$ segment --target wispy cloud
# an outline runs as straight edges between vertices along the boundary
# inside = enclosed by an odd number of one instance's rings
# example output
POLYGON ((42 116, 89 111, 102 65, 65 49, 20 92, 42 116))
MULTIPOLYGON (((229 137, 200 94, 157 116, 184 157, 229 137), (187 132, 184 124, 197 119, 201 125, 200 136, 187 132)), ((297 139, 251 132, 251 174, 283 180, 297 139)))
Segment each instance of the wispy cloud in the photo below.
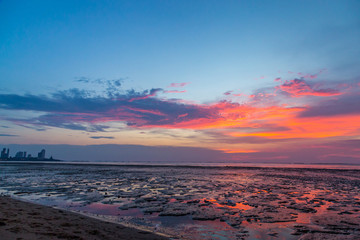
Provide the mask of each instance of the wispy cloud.
POLYGON ((189 82, 183 82, 181 83, 172 83, 167 87, 170 88, 176 88, 183 87, 191 83, 189 82))
POLYGON ((19 135, 8 134, 4 134, 0 133, 0 136, 3 137, 18 137, 19 135))
POLYGON ((187 90, 178 91, 180 90, 165 90, 164 93, 185 93, 186 91, 187 90))
POLYGON ((110 136, 92 136, 89 138, 96 139, 114 139, 114 137, 110 136))

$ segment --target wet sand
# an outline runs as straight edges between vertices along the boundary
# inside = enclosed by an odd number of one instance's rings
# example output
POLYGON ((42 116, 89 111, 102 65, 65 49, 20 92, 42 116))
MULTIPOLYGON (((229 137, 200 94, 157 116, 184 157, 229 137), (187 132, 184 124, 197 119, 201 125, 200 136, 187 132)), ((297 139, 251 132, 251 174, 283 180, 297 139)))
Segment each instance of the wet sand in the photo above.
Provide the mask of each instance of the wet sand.
MULTIPOLYGON (((236 168, 182 167, 110 166, 56 165, 14 164, 3 166, 0 178, 0 193, 48 206, 52 206, 89 215, 120 223, 124 226, 154 231, 183 239, 221 240, 219 239, 244 240, 260 239, 265 240, 285 239, 290 240, 326 240, 335 239, 360 240, 360 170, 267 168, 236 168)), ((54 223, 57 227, 63 223, 54 223)))
POLYGON ((35 204, 17 200, 4 196, 0 196, 0 239, 5 240, 13 240, 64 239, 81 239, 88 240, 97 239, 108 240, 117 239, 128 240, 132 239, 147 240, 164 240, 168 238, 148 232, 122 226, 123 225, 103 221, 88 217, 75 213, 35 204))

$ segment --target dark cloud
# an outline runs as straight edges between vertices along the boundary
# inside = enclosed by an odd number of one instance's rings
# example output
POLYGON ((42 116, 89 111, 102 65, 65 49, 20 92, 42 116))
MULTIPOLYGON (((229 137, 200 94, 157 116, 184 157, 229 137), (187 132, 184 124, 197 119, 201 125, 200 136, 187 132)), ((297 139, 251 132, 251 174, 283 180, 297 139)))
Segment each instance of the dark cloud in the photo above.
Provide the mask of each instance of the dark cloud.
MULTIPOLYGON (((15 119, 12 121, 22 127, 30 129, 37 131, 46 131, 47 129, 46 127, 42 126, 30 125, 26 125, 29 124, 25 121, 27 120, 21 120, 15 119)), ((11 119, 7 119, 10 120, 11 122, 11 119)))
POLYGON ((96 139, 114 139, 114 137, 110 136, 92 136, 89 138, 96 139))
POLYGON ((0 94, 0 108, 10 110, 27 110, 44 111, 48 111, 51 109, 57 109, 61 107, 62 107, 61 102, 57 101, 56 99, 52 99, 44 95, 37 96, 29 94, 24 95, 8 94, 0 94))
POLYGON ((61 101, 61 100, 68 99, 77 99, 79 100, 83 98, 87 98, 91 97, 94 93, 94 92, 86 90, 84 90, 76 88, 71 88, 73 89, 63 90, 59 91, 52 94, 52 97, 61 101))
POLYGON ((91 132, 105 132, 108 126, 96 124, 87 124, 85 119, 82 116, 83 121, 78 122, 74 117, 77 117, 72 114, 46 114, 35 118, 23 119, 7 119, 23 127, 29 128, 33 129, 37 131, 46 131, 45 125, 47 127, 55 127, 73 130, 77 130, 91 132))
POLYGON ((0 132, 0 136, 3 137, 16 137, 20 135, 6 134, 1 134, 0 132))
POLYGON ((322 101, 313 106, 309 106, 306 110, 302 111, 299 116, 302 117, 308 117, 331 116, 341 115, 356 114, 360 114, 360 94, 355 94, 357 95, 346 95, 336 98, 338 99, 333 99, 325 101, 322 101))
POLYGON ((99 87, 104 89, 103 93, 108 97, 115 97, 119 95, 122 91, 121 86, 125 78, 121 78, 109 80, 100 78, 96 79, 93 79, 85 77, 79 77, 81 78, 76 78, 75 81, 77 82, 89 84, 90 83, 99 85, 99 87))
POLYGON ((86 77, 78 77, 80 78, 75 78, 75 82, 88 83, 92 80, 91 79, 86 77))
POLYGON ((55 92, 50 96, 25 94, 27 95, 5 94, 0 94, 0 108, 10 110, 23 110, 44 112, 44 114, 38 117, 26 119, 7 119, 19 125, 29 125, 41 128, 46 126, 93 132, 100 131, 105 131, 107 127, 102 125, 97 125, 100 123, 115 121, 125 122, 129 126, 158 126, 172 124, 193 119, 209 118, 213 117, 213 113, 209 109, 196 105, 186 104, 160 99, 154 96, 163 89, 156 88, 139 92, 131 89, 124 94, 109 94, 113 96, 101 96, 85 90, 74 88, 68 90, 55 92))

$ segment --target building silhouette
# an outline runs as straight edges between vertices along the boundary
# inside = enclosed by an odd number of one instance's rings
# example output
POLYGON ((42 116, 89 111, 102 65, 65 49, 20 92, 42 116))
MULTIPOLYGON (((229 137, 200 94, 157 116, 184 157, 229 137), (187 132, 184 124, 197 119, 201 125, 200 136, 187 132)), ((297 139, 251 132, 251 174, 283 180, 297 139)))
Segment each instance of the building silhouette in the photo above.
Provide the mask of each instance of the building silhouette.
POLYGON ((6 148, 3 148, 2 152, 1 150, 1 158, 0 156, 1 159, 5 159, 9 158, 9 147, 6 151, 6 148))
POLYGON ((45 156, 47 150, 43 149, 39 152, 38 151, 37 157, 33 156, 25 151, 18 151, 12 158, 9 153, 10 152, 9 148, 4 148, 1 150, 0 161, 59 161, 61 160, 53 159, 52 155, 48 160, 45 156))
POLYGON ((38 154, 38 159, 45 159, 45 149, 42 149, 38 154))
POLYGON ((15 158, 24 158, 26 153, 27 152, 24 152, 20 151, 16 153, 15 158))

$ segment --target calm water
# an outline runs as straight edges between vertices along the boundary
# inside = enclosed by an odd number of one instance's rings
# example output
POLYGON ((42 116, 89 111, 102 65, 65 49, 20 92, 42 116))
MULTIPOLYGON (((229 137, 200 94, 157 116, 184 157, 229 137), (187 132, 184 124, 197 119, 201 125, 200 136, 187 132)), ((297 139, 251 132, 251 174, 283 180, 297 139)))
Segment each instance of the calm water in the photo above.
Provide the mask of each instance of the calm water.
POLYGON ((168 165, 164 166, 132 165, 121 163, 66 163, 36 164, 34 163, 0 163, 0 192, 19 198, 39 203, 97 216, 128 225, 164 233, 183 239, 297 239, 311 230, 326 234, 331 230, 332 224, 325 221, 329 216, 343 222, 343 228, 336 230, 338 235, 357 237, 360 232, 355 226, 360 218, 360 175, 359 166, 339 165, 273 165, 241 164, 229 166, 225 164, 214 164, 209 167, 199 166, 180 166, 168 165))

